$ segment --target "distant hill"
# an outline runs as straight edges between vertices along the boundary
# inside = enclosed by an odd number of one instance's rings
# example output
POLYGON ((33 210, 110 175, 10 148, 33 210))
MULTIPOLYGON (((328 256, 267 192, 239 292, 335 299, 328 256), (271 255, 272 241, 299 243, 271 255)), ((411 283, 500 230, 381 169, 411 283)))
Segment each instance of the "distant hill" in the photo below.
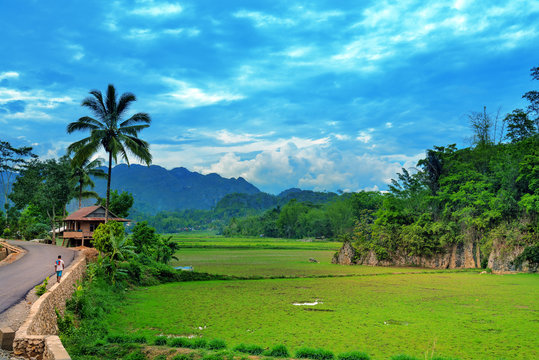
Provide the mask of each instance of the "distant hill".
MULTIPOLYGON (((144 213, 153 214, 162 211, 169 211, 187 209, 211 209, 225 196, 232 193, 259 194, 260 190, 241 177, 237 178, 224 178, 217 174, 213 173, 206 175, 190 171, 182 167, 169 170, 157 165, 148 166, 134 165, 128 166, 123 163, 112 168, 112 178, 111 189, 130 192, 135 198, 133 210, 144 213)), ((106 193, 106 180, 98 179, 94 190, 103 198, 106 193)))
POLYGON ((239 209, 266 210, 278 206, 283 206, 291 200, 294 199, 301 202, 310 202, 314 204, 321 204, 326 203, 338 197, 337 194, 330 192, 316 192, 308 190, 302 190, 298 188, 292 188, 287 190, 286 190, 277 195, 273 195, 261 192, 253 194, 245 194, 237 193, 226 195, 219 201, 215 207, 216 211, 224 210, 239 209))

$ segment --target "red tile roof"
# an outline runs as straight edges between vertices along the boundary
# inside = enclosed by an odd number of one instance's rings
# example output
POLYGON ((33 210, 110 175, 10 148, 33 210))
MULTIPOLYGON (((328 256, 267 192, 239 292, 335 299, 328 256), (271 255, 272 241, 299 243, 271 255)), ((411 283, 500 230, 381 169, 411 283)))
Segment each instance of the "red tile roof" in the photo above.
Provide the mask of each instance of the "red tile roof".
MULTIPOLYGON (((78 210, 67 216, 64 221, 72 220, 71 221, 77 220, 92 221, 105 221, 105 217, 91 217, 87 216, 90 215, 98 209, 101 208, 105 209, 103 206, 99 205, 84 207, 78 210)), ((111 212, 109 212, 109 220, 124 222, 128 222, 132 220, 117 217, 111 212)))

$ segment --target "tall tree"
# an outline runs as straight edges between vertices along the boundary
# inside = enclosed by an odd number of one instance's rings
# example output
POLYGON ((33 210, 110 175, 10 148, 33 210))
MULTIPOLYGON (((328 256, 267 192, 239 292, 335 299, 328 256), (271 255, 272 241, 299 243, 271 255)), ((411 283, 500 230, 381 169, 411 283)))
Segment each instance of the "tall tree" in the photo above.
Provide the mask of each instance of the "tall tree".
POLYGON ((58 160, 53 159, 43 162, 36 160, 31 161, 20 173, 14 185, 10 198, 18 209, 22 209, 30 205, 34 206, 36 210, 48 218, 50 222, 52 234, 53 244, 55 244, 55 232, 57 217, 65 207, 67 203, 72 197, 72 189, 69 182, 70 167, 69 160, 65 157, 58 160))
POLYGON ((110 190, 112 162, 117 163, 118 155, 129 165, 128 152, 140 161, 150 165, 152 160, 148 143, 138 137, 138 133, 143 129, 149 126, 151 119, 147 113, 137 113, 127 119, 123 120, 131 103, 137 100, 135 95, 128 92, 122 94, 118 101, 114 86, 109 84, 105 100, 99 90, 90 91, 91 96, 84 99, 81 105, 91 110, 97 119, 85 116, 67 125, 67 132, 71 134, 76 131, 89 131, 91 135, 68 146, 68 153, 75 153, 73 160, 78 163, 82 163, 83 159, 87 159, 103 148, 108 155, 108 171, 106 201, 106 222, 108 218, 108 211, 110 200, 110 190))
POLYGON ((506 138, 510 140, 514 143, 522 140, 534 135, 535 131, 535 126, 533 121, 529 119, 528 114, 521 109, 516 109, 511 113, 507 115, 504 120, 507 124, 507 131, 506 138))
MULTIPOLYGON (((532 90, 524 94, 523 97, 529 101, 528 110, 530 113, 535 115, 535 119, 534 119, 536 131, 539 131, 539 91, 532 90)), ((532 79, 539 80, 539 67, 535 67, 530 70, 531 72, 532 79)))
POLYGON ((6 219, 7 221, 9 195, 11 191, 11 186, 14 181, 14 178, 20 171, 27 162, 26 158, 35 156, 32 152, 32 147, 22 147, 18 148, 14 147, 8 142, 0 141, 0 186, 2 186, 2 190, 4 197, 4 206, 6 210, 6 219))
POLYGON ((98 199, 99 197, 97 193, 93 191, 85 190, 86 187, 94 188, 95 184, 92 179, 92 177, 99 178, 107 178, 107 174, 100 168, 103 162, 100 158, 94 160, 86 159, 80 164, 72 160, 71 163, 71 174, 70 179, 77 184, 75 184, 75 192, 79 203, 78 207, 81 208, 83 198, 93 198, 98 199))

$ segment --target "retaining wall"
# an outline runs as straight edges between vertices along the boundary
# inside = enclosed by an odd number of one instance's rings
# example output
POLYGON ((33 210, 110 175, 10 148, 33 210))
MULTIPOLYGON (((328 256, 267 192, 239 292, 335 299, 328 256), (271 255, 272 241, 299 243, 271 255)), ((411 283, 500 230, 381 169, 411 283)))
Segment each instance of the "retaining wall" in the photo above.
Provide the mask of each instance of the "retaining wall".
POLYGON ((76 258, 73 262, 64 272, 61 282, 54 285, 33 304, 26 320, 16 333, 13 345, 13 351, 16 356, 22 356, 27 358, 41 360, 66 360, 70 358, 60 341, 58 337, 57 319, 55 309, 57 309, 63 315, 66 300, 70 298, 74 290, 74 286, 76 282, 82 279, 86 270, 86 258, 82 252, 77 252, 76 258))

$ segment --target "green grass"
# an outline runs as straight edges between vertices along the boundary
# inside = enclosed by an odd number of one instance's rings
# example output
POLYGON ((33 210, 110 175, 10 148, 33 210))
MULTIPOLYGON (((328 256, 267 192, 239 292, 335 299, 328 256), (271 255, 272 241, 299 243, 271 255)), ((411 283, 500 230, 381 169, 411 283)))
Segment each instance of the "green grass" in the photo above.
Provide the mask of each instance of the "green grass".
POLYGON ((358 350, 367 353, 374 359, 385 359, 404 353, 424 360, 425 354, 462 359, 528 359, 539 358, 539 316, 539 275, 480 275, 476 273, 435 273, 329 278, 274 279, 245 281, 219 281, 176 283, 138 289, 128 294, 128 301, 107 319, 113 333, 131 332, 149 338, 159 334, 190 335, 222 339, 232 348, 242 343, 260 345, 268 349, 282 343, 293 353, 302 347, 321 348, 338 353, 358 350), (315 306, 294 306, 293 302, 311 302, 318 299, 323 303, 315 306))
POLYGON ((246 277, 253 276, 273 277, 280 276, 296 277, 301 276, 352 275, 379 274, 401 272, 421 272, 436 271, 432 269, 425 269, 413 267, 403 268, 360 266, 346 266, 330 264, 335 251, 313 250, 287 250, 265 249, 207 249, 185 248, 176 253, 179 260, 171 262, 173 266, 184 265, 190 265, 194 267, 195 271, 246 277), (320 263, 313 263, 309 262, 310 257, 316 259, 320 263))
POLYGON ((337 251, 342 244, 342 242, 312 239, 290 239, 272 238, 258 237, 230 238, 218 235, 185 233, 183 234, 168 234, 183 248, 215 248, 238 249, 305 249, 328 250, 337 251))

